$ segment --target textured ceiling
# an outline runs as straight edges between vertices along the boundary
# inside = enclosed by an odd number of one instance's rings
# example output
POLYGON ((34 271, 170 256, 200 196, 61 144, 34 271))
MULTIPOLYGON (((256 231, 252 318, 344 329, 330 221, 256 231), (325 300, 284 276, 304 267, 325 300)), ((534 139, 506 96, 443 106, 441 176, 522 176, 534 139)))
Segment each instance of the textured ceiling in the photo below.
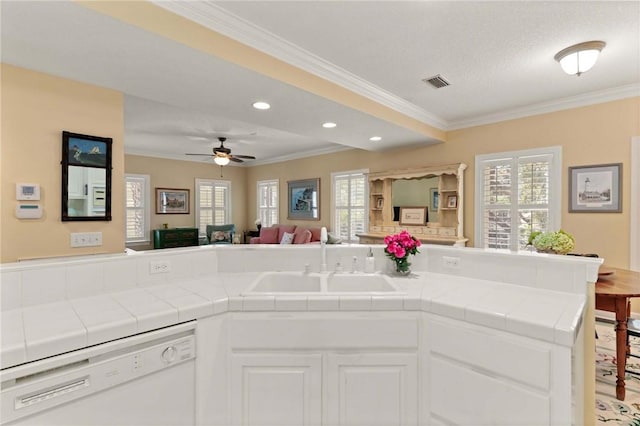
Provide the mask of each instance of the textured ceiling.
MULTIPOLYGON (((389 1, 361 2, 291 1, 173 2, 163 1, 156 4, 334 82, 426 124, 445 130, 640 94, 640 2, 473 2, 389 1), (556 52, 572 44, 594 39, 608 43, 594 69, 577 78, 564 74, 553 58, 556 52), (452 85, 437 91, 420 80, 441 73, 452 85)), ((256 164, 355 147, 372 150, 438 142, 414 129, 339 102, 225 60, 68 1, 42 2, 2 1, 2 61, 8 63, 125 92, 125 145, 128 153, 191 160, 184 152, 210 152, 218 135, 228 135, 233 153, 256 155, 256 164), (274 107, 265 113, 249 107, 258 98, 268 100, 274 107), (323 121, 338 121, 338 128, 328 131, 319 126, 323 121), (379 144, 367 141, 373 135, 384 136, 379 144)))

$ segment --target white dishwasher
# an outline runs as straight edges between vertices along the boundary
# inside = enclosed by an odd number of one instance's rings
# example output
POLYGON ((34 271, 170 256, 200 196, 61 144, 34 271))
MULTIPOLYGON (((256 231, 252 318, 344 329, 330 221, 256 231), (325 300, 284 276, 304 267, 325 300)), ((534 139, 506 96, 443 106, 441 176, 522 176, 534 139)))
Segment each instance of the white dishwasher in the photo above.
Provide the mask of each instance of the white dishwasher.
POLYGON ((1 402, 0 421, 1 425, 155 425, 195 425, 195 321, 177 325, 121 339, 6 369, 0 373, 1 389, 1 402))

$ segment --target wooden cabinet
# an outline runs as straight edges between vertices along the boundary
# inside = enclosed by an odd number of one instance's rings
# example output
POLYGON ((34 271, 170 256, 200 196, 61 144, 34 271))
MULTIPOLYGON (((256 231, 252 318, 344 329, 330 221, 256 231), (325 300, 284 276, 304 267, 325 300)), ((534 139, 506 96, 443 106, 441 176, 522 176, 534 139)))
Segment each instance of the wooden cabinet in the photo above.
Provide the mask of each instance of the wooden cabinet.
POLYGON ((197 228, 175 228, 173 229, 157 229, 153 230, 153 239, 154 249, 174 248, 178 247, 197 246, 199 243, 199 233, 197 228))
MULTIPOLYGON (((385 236, 405 229, 425 243, 429 243, 464 246, 468 240, 464 235, 464 211, 463 207, 464 171, 467 166, 461 163, 447 165, 431 166, 418 169, 396 170, 372 173, 368 174, 369 188, 369 228, 367 232, 358 235, 361 243, 366 243, 380 244, 385 236), (423 207, 429 208, 429 223, 412 226, 401 226, 398 221, 394 221, 394 212, 392 186, 394 181, 404 179, 421 179, 428 177, 438 177, 437 193, 438 199, 438 209, 434 210, 432 205, 423 207)), ((425 192, 430 190, 425 187, 425 192)))

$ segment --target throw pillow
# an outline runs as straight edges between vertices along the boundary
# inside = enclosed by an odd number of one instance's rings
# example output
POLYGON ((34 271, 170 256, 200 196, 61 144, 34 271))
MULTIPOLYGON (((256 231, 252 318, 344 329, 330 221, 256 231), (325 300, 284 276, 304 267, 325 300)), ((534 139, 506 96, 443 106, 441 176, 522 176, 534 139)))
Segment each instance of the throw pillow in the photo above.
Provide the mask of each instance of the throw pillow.
POLYGON ((328 233, 327 236, 327 244, 341 244, 342 242, 342 240, 341 239, 336 237, 330 233, 328 233))
POLYGON ((210 237, 210 242, 214 243, 218 243, 225 242, 232 243, 231 232, 229 231, 213 231, 210 237))
POLYGON ((312 235, 310 230, 306 229, 297 228, 294 234, 293 244, 305 244, 310 242, 311 241, 311 237, 312 235))
POLYGON ((280 241, 284 235, 284 233, 289 233, 293 234, 296 228, 296 225, 277 225, 279 234, 278 240, 280 241))
POLYGON ((292 244, 294 238, 294 234, 292 233, 284 232, 280 244, 292 244))
POLYGON ((279 242, 278 237, 278 227, 262 227, 260 231, 260 244, 276 244, 279 242))

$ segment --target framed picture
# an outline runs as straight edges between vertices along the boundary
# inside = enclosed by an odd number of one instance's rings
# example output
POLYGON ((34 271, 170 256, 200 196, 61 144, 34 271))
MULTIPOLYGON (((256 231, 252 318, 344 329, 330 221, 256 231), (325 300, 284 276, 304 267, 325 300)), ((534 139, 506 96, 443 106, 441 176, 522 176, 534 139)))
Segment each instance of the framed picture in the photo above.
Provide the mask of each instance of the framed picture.
POLYGON ((381 210, 383 207, 384 203, 384 199, 381 197, 376 199, 376 209, 381 210))
POLYGON ((426 223, 427 213, 427 207, 400 207, 399 225, 423 225, 426 223))
POLYGON ((320 178, 292 181, 288 181, 288 219, 299 220, 319 220, 320 184, 320 178))
POLYGON ((594 212, 613 213, 622 211, 622 163, 617 163, 613 164, 606 164, 586 166, 569 167, 569 212, 594 212))
POLYGON ((457 208, 457 195, 449 195, 447 198, 447 208, 457 208))
POLYGON ((108 158, 110 154, 112 139, 87 135, 78 134, 64 131, 63 134, 63 143, 66 143, 63 147, 63 155, 66 159, 69 166, 82 166, 103 168, 107 168, 108 158))
POLYGON ((436 188, 431 188, 429 189, 430 195, 430 210, 433 212, 437 212, 437 211, 439 207, 439 196, 438 189, 436 188))
POLYGON ((189 214, 189 189, 184 189, 160 188, 156 188, 156 214, 189 214))

